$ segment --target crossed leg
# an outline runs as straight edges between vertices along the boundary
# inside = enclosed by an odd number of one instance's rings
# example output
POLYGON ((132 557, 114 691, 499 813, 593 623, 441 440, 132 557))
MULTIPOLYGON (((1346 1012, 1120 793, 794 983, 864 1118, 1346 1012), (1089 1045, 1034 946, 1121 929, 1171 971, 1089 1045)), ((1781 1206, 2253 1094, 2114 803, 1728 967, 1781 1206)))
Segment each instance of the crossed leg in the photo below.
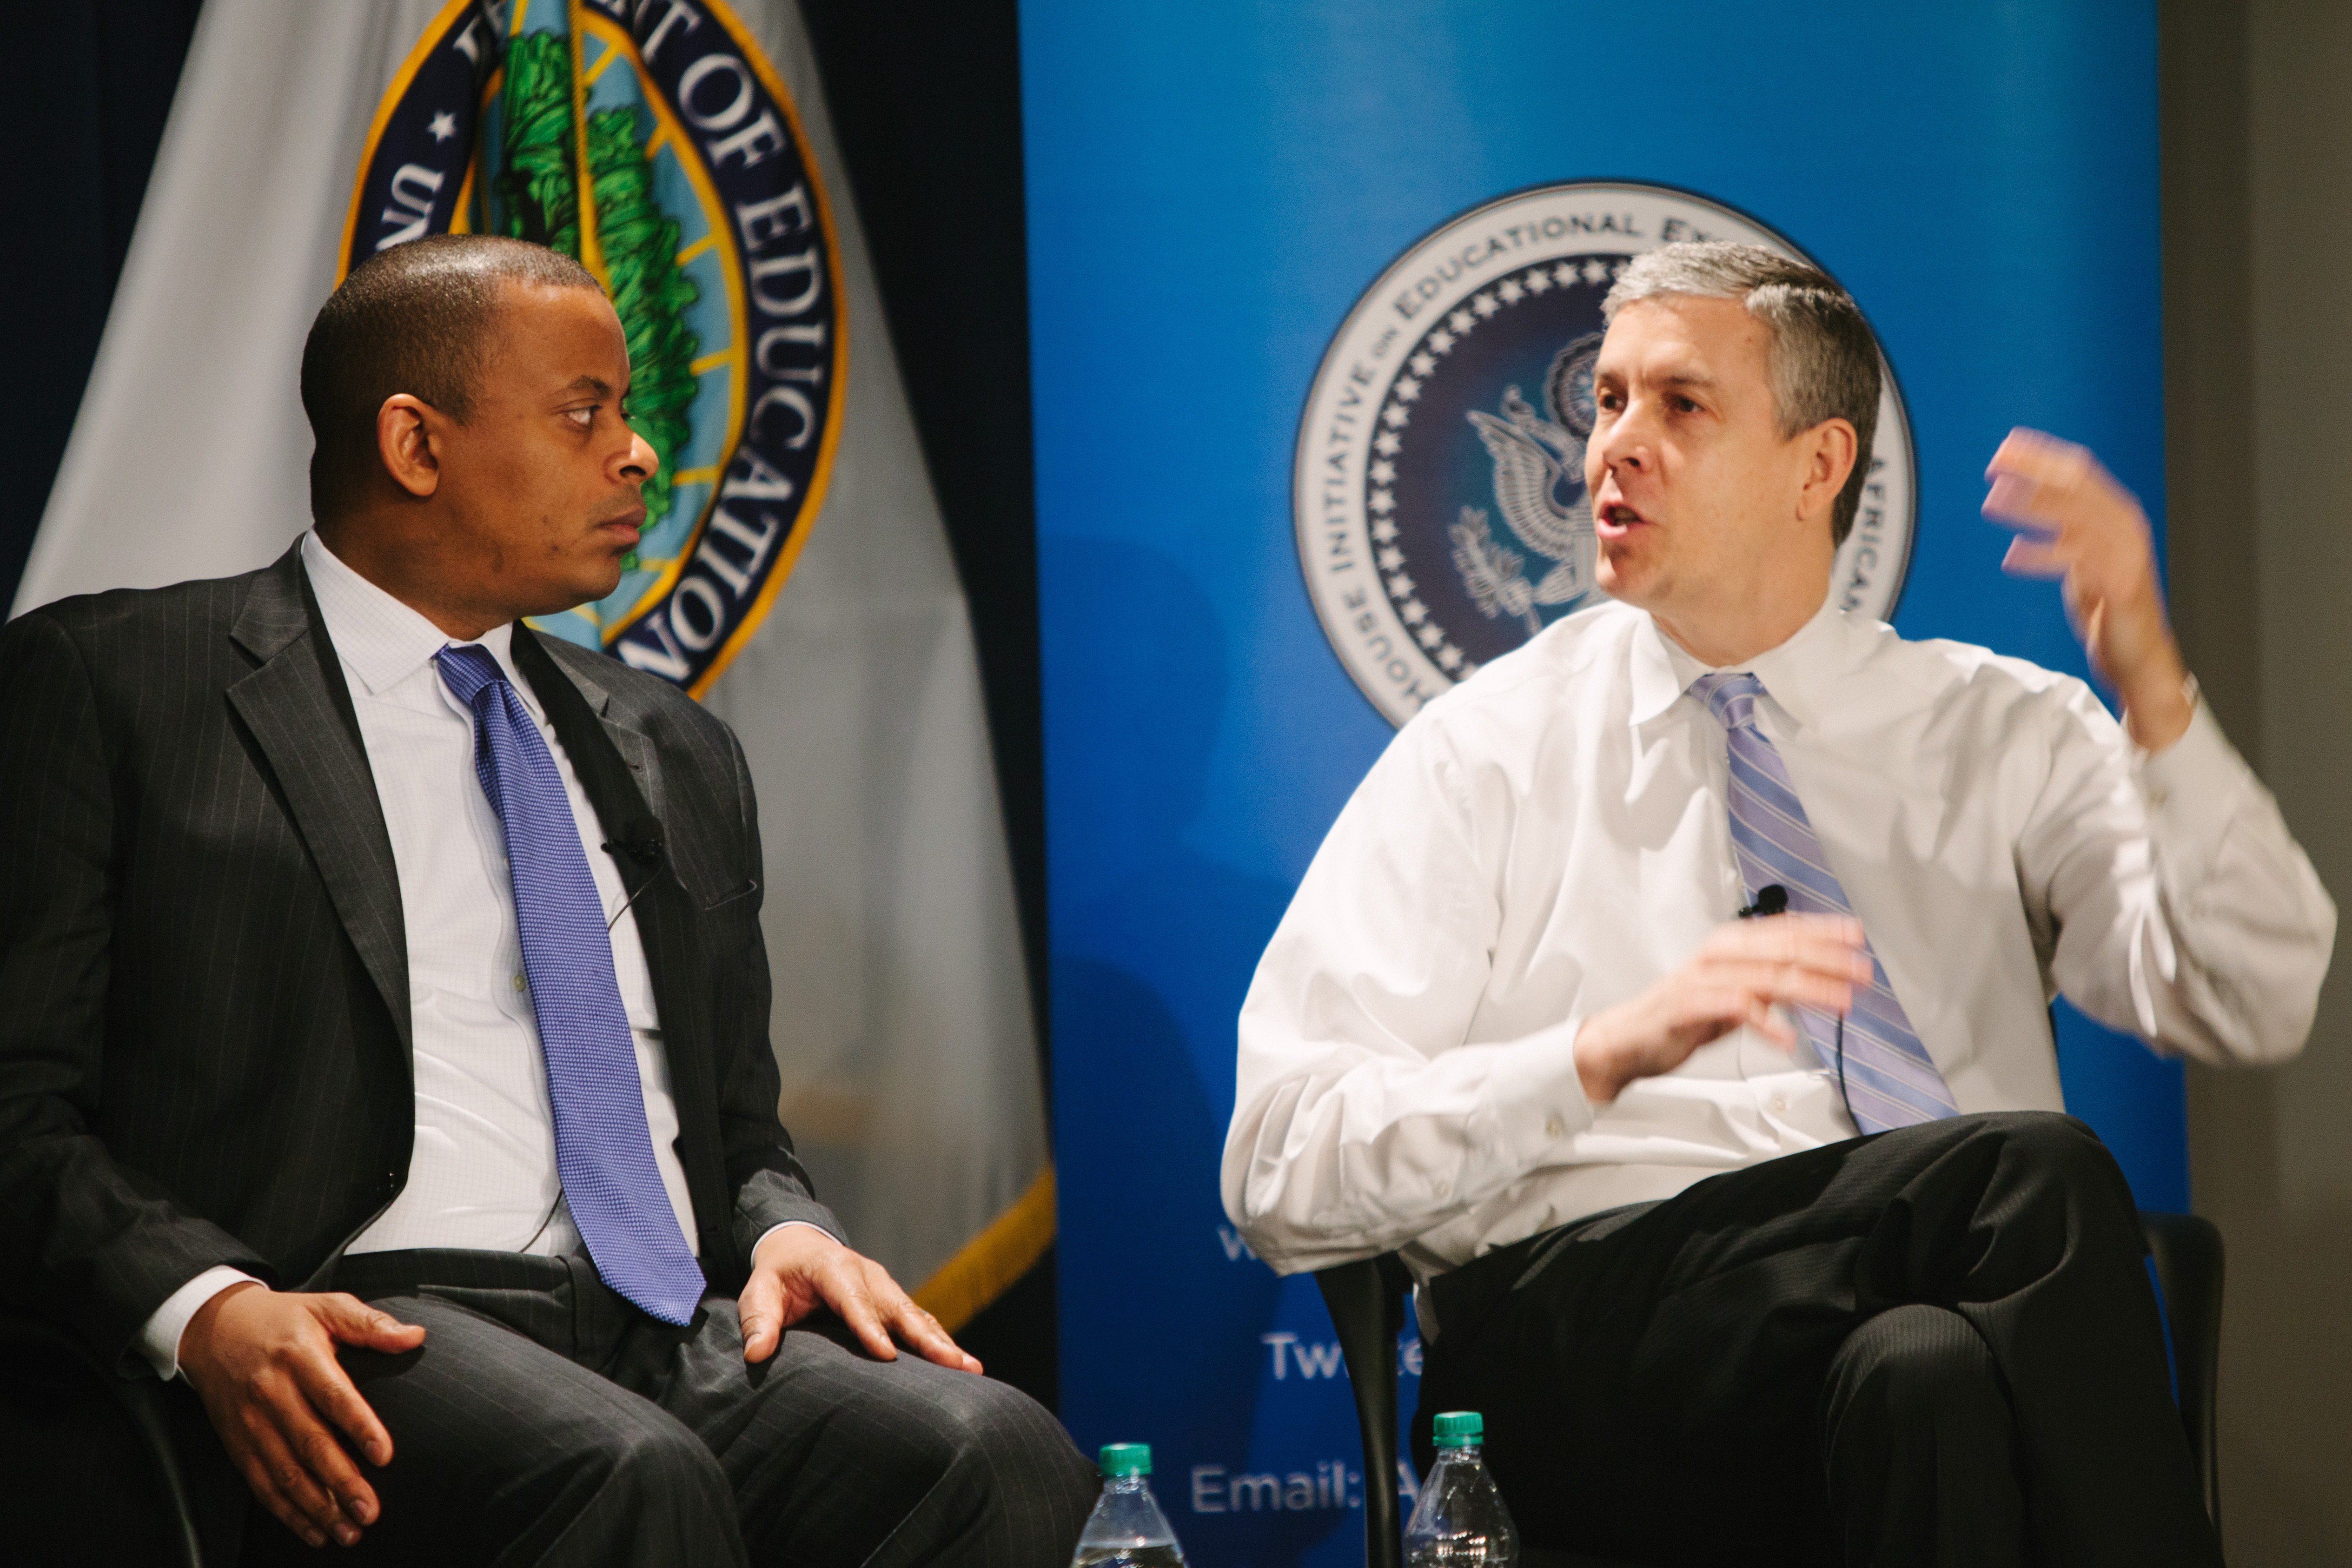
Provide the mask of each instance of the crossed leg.
POLYGON ((1417 1444, 1425 1456, 1430 1413, 1453 1406, 1486 1411, 1491 1465, 1530 1542, 1648 1562, 1925 1564, 2045 1562, 2218 1568, 2220 1556, 2167 1385, 2163 1336, 2129 1189, 2107 1152, 2082 1124, 2051 1113, 1964 1116, 1802 1153, 1705 1180, 1637 1216, 1602 1218, 1496 1250, 1433 1283, 1439 1333, 1427 1352, 1417 1444))

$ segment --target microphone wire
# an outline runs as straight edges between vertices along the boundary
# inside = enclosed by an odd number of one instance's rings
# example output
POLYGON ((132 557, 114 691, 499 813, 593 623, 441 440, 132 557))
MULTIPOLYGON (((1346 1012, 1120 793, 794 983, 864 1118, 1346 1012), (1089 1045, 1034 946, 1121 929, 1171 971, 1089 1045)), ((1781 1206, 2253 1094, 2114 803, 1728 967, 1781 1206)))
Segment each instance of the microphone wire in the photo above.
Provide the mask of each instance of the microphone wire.
MULTIPOLYGON (((1755 891, 1750 904, 1736 912, 1736 919, 1767 918, 1787 913, 1788 893, 1784 885, 1775 883, 1755 891)), ((1850 1122, 1860 1136, 1859 1124, 1852 1107, 1843 1059, 1843 1039, 1844 1014, 1835 1016, 1834 1059, 1835 1076, 1841 1098, 1850 1122)), ((1736 1060, 1742 1083, 1748 1082, 1745 1066, 1744 1049, 1736 1047, 1736 1060)))

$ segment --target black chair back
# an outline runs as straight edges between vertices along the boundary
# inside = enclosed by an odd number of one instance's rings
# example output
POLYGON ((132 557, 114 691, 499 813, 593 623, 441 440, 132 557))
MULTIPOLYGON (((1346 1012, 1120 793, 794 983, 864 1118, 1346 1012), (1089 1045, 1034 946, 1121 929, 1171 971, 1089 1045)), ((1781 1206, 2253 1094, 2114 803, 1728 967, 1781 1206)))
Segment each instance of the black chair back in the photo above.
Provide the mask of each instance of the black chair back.
POLYGON ((78 1434, 72 1452, 42 1457, 69 1466, 88 1466, 97 1456, 81 1454, 80 1445, 94 1437, 122 1445, 124 1440, 84 1423, 112 1419, 127 1430, 128 1446, 145 1455, 147 1474, 107 1477, 99 1488, 125 1516, 102 1521, 61 1517, 58 1498, 16 1495, 34 1482, 33 1467, 8 1467, 11 1473, 0 1476, 0 1515, 18 1547, 37 1524, 44 1539, 31 1549, 42 1563, 105 1562, 121 1535, 139 1542, 142 1559, 184 1568, 203 1568, 204 1560, 189 1487, 173 1440, 163 1385, 149 1375, 127 1379, 104 1367, 74 1338, 46 1322, 0 1309, 0 1453, 55 1439, 56 1429, 78 1434), (83 1420, 54 1421, 59 1414, 78 1414, 83 1420), (70 1413, 59 1410, 64 1400, 78 1408, 70 1413), (145 1557, 151 1547, 167 1555, 145 1557))
POLYGON ((2173 1354, 2177 1397, 2207 1511, 2219 1531, 2221 1517, 2217 1433, 2218 1367, 2225 1269, 2224 1247, 2217 1227, 2197 1215, 2143 1211, 2140 1217, 2161 1292, 2173 1354))

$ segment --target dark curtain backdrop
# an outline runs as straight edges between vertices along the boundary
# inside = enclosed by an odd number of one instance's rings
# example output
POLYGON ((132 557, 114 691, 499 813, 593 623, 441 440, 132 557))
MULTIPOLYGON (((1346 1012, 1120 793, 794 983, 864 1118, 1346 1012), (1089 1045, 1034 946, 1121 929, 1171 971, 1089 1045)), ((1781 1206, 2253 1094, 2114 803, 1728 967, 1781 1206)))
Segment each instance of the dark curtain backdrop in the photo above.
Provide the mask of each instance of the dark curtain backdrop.
MULTIPOLYGON (((1044 840, 1016 22, 1014 0, 803 0, 914 413, 972 613, 1041 1030, 1045 1022, 1044 840)), ((13 9, 10 47, 0 52, 0 88, 15 109, 19 151, 0 167, 10 233, 0 247, 0 298, 10 301, 0 413, 21 465, 17 481, 0 489, 0 603, 12 599, 94 356, 198 9, 197 0, 45 0, 13 9)), ((961 1336, 996 1375, 1055 1403, 1054 1259, 1051 1254, 961 1336)))
POLYGON ((10 214, 0 247, 0 298, 7 302, 6 374, 0 377, 0 422, 20 463, 16 482, 0 488, 0 594, 12 601, 102 331, 198 8, 196 0, 43 0, 11 9, 8 46, 0 49, 0 100, 16 105, 19 152, 0 162, 0 210, 10 214))

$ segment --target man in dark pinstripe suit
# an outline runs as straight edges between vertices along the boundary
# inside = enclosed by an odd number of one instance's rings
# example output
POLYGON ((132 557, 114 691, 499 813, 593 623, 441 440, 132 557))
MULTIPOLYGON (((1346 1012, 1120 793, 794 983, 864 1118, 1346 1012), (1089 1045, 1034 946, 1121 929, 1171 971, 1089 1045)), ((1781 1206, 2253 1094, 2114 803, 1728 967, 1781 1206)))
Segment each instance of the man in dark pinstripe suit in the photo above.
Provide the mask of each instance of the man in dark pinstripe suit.
POLYGON ((70 600, 27 613, 0 632, 0 1301, 65 1324, 126 1375, 171 1378, 216 1553, 264 1561, 331 1541, 383 1563, 1039 1564, 1066 1559, 1091 1497, 1090 1473, 1050 1416, 980 1370, 881 1269, 848 1248, 777 1124, 756 821, 743 756, 727 727, 668 685, 520 625, 614 590, 656 457, 623 419, 629 361, 617 319, 585 271, 519 241, 445 237, 392 250, 356 270, 321 314, 304 360, 317 528, 273 566, 238 578, 70 600), (503 745, 533 756, 578 896, 613 950, 549 949, 546 883, 531 880, 503 745), (566 1035, 584 988, 614 1027, 593 1047, 566 1035))

